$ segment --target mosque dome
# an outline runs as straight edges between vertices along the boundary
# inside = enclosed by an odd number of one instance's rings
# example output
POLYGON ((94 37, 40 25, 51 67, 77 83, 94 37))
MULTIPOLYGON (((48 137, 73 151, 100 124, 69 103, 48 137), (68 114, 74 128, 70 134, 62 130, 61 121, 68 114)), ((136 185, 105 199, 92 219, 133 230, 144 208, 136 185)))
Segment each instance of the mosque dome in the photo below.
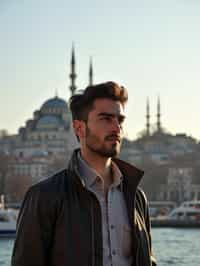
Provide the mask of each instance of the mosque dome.
POLYGON ((50 99, 45 102, 42 107, 44 108, 48 107, 46 108, 68 108, 66 101, 56 96, 56 97, 50 99))
POLYGON ((58 112, 58 111, 67 112, 68 110, 68 106, 66 101, 62 99, 57 96, 55 96, 55 97, 48 100, 44 102, 44 103, 41 108, 42 112, 45 113, 51 113, 55 111, 58 112))

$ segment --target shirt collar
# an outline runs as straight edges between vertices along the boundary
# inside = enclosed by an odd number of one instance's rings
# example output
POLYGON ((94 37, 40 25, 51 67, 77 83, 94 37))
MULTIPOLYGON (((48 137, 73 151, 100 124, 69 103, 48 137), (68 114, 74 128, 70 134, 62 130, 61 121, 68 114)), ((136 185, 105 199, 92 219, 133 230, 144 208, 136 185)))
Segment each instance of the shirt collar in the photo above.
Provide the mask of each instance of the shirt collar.
MULTIPOLYGON (((81 176, 82 180, 85 184, 87 188, 92 186, 98 178, 102 178, 101 177, 96 171, 96 170, 89 166, 89 165, 82 157, 79 151, 77 155, 78 161, 78 169, 81 176)), ((121 172, 117 165, 112 160, 112 165, 113 182, 111 186, 114 187, 116 187, 122 184, 123 177, 121 172)))
POLYGON ((78 161, 78 169, 82 179, 83 179, 84 182, 87 188, 88 187, 92 186, 92 185, 95 181, 97 177, 98 176, 99 176, 97 172, 92 168, 89 165, 82 157, 79 151, 77 155, 78 161))

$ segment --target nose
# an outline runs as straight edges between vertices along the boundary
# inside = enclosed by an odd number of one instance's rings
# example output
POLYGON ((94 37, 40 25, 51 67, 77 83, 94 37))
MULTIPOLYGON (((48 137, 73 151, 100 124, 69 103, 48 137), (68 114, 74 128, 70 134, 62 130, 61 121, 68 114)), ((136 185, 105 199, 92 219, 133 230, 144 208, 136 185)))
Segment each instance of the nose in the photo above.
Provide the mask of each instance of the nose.
POLYGON ((113 130, 118 133, 120 133, 123 129, 121 124, 118 119, 119 118, 114 118, 112 122, 113 130))

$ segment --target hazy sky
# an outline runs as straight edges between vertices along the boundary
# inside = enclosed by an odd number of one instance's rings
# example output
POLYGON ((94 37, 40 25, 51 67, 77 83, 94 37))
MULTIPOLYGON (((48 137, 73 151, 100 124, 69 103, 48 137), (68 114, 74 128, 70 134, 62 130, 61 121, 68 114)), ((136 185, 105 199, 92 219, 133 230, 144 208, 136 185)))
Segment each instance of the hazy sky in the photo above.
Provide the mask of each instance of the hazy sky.
POLYGON ((134 138, 145 126, 145 118, 146 98, 149 97, 151 113, 151 123, 156 123, 156 106, 158 94, 161 100, 162 124, 169 131, 173 133, 186 133, 200 139, 200 127, 199 123, 200 107, 200 31, 200 0, 156 0, 104 1, 86 0, 82 1, 52 0, 0 0, 0 124, 0 129, 8 129, 9 133, 16 133, 19 127, 25 125, 25 121, 33 117, 33 111, 40 108, 44 101, 54 96, 56 87, 59 96, 67 100, 70 96, 69 89, 69 77, 72 41, 75 45, 77 68, 77 85, 79 89, 85 88, 88 83, 89 56, 92 56, 94 68, 94 82, 96 83, 108 80, 114 80, 128 88, 129 95, 129 102, 127 106, 127 119, 125 131, 130 138, 134 138))

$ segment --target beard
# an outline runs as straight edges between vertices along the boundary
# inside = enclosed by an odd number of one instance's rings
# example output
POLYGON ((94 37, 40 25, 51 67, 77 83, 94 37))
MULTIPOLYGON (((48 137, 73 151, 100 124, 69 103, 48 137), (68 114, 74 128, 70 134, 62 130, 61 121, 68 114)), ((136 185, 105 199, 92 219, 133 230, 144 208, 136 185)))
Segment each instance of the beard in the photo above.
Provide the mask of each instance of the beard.
POLYGON ((101 138, 91 132, 87 125, 86 127, 86 145, 88 149, 95 153, 96 153, 102 157, 107 158, 111 158, 115 157, 120 154, 121 140, 119 142, 111 144, 107 143, 114 137, 117 137, 114 135, 105 136, 103 142, 101 138))

